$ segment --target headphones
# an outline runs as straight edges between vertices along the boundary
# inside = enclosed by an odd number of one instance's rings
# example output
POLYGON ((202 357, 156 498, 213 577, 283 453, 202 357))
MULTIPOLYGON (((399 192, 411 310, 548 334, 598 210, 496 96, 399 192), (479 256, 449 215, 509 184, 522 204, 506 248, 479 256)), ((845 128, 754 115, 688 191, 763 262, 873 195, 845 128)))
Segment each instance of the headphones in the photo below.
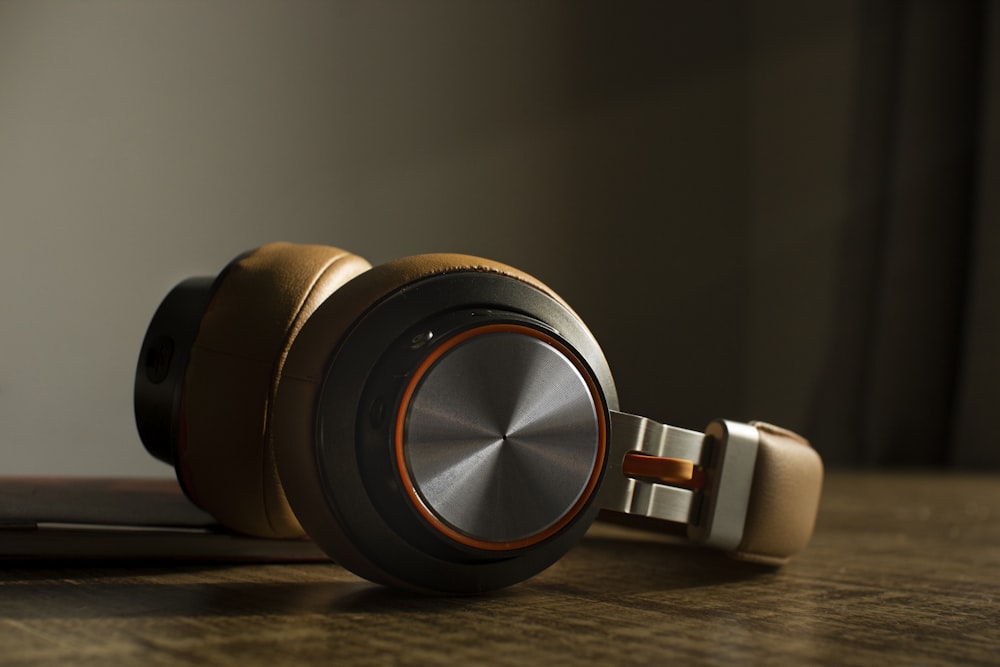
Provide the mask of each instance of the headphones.
POLYGON ((229 529, 258 537, 310 538, 336 562, 373 582, 424 592, 475 594, 515 584, 547 568, 578 542, 600 513, 671 529, 695 543, 728 551, 740 559, 778 566, 805 548, 814 527, 823 475, 821 459, 801 436, 769 424, 715 421, 702 434, 621 412, 611 372, 597 341, 568 304, 540 281, 514 268, 489 260, 450 253, 402 258, 374 267, 360 257, 334 247, 273 243, 237 256, 216 278, 191 278, 173 287, 156 310, 143 341, 133 390, 139 436, 151 455, 172 465, 187 496, 229 529))

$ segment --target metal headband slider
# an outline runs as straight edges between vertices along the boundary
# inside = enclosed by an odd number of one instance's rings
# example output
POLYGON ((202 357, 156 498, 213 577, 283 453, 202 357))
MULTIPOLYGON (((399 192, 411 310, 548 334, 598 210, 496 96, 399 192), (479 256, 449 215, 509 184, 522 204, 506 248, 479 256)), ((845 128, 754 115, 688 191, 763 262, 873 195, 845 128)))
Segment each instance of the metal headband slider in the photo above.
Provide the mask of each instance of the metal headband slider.
POLYGON ((611 411, 611 439, 606 470, 599 500, 600 506, 606 510, 684 524, 695 522, 699 513, 698 490, 703 479, 700 467, 704 434, 665 425, 643 417, 611 411))

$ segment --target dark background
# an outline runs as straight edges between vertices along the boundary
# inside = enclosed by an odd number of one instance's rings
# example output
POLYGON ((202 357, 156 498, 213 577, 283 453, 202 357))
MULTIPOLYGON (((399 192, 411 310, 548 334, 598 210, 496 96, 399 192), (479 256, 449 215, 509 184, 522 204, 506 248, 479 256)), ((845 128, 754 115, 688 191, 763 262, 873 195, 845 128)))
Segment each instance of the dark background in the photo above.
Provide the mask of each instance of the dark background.
POLYGON ((2 474, 171 474, 139 446, 131 416, 131 379, 141 335, 157 303, 174 283, 188 275, 213 273, 244 249, 277 239, 341 245, 378 262, 421 251, 463 251, 505 261, 533 273, 561 293, 591 325, 611 361, 625 410, 700 429, 712 418, 761 419, 792 427, 809 436, 830 466, 997 466, 1000 450, 990 424, 1000 376, 998 177, 1000 173, 1000 4, 984 2, 527 2, 237 3, 17 0, 0 3, 0 466, 2 474))

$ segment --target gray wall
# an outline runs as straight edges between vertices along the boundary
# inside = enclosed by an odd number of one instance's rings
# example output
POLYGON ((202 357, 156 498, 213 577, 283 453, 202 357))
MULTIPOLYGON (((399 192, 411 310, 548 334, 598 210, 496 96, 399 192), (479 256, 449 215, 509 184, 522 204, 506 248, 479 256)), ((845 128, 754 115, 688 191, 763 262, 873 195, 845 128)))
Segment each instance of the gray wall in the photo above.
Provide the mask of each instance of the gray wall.
POLYGON ((130 391, 137 348, 151 313, 168 288, 187 275, 214 273, 237 252, 274 239, 342 245, 376 262, 424 251, 464 251, 512 263, 548 282, 574 305, 606 347, 625 409, 697 429, 714 417, 759 418, 803 428, 827 348, 841 221, 847 213, 847 166, 859 20, 855 3, 830 3, 822 10, 789 2, 676 3, 254 2, 240 3, 10 0, 0 3, 0 474, 172 474, 145 454, 134 432, 130 391))

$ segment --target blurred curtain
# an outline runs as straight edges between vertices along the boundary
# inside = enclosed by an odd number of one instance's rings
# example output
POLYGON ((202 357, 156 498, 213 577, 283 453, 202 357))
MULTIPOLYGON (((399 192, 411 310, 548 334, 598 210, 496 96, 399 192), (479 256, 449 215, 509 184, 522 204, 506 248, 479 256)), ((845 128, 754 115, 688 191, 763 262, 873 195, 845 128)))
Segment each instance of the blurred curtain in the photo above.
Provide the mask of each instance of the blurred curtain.
POLYGON ((840 261, 834 336, 809 433, 830 465, 1000 467, 1000 439, 992 423, 1000 394, 1000 158, 1000 2, 866 2, 860 34, 858 87, 851 181, 854 208, 849 217, 840 261))

